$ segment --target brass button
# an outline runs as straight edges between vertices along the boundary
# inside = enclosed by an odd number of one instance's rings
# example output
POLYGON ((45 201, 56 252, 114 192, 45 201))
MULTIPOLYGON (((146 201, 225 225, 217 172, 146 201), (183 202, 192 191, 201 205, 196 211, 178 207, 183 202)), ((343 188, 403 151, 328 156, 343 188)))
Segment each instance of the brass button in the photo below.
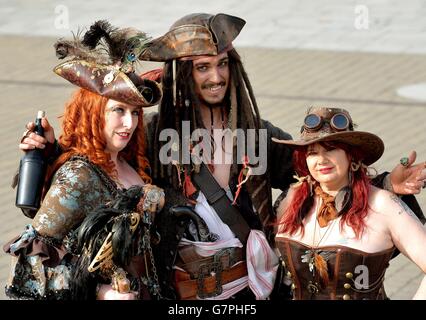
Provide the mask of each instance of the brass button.
POLYGON ((347 283, 345 283, 344 286, 345 289, 350 289, 351 288, 351 284, 347 283))
POLYGON ((287 277, 290 278, 292 277, 292 275, 290 271, 287 272, 287 277))
POLYGON ((293 283, 292 282, 291 289, 294 290, 296 289, 296 285, 293 283))
POLYGON ((281 264, 285 269, 286 265, 286 264, 284 260, 283 261, 282 259, 281 264))
POLYGON ((349 272, 347 273, 346 274, 346 278, 351 279, 353 278, 353 273, 349 272))
POLYGON ((351 299, 350 295, 346 294, 344 295, 343 296, 343 300, 350 300, 351 299))

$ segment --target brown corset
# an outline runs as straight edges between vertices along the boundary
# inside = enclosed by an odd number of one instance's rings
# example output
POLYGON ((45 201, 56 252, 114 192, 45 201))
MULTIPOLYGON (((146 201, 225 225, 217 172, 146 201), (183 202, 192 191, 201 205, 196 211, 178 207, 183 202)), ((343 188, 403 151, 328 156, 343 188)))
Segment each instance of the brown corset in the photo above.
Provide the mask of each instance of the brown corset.
POLYGON ((296 300, 340 300, 361 299, 381 300, 386 298, 383 285, 385 270, 389 266, 389 262, 395 247, 375 253, 369 253, 343 246, 328 246, 317 249, 317 252, 326 260, 328 268, 329 282, 325 287, 318 284, 314 279, 307 262, 302 262, 302 258, 311 248, 311 247, 297 241, 286 238, 276 238, 276 245, 282 256, 287 273, 287 277, 291 278, 292 283, 293 297, 296 300))

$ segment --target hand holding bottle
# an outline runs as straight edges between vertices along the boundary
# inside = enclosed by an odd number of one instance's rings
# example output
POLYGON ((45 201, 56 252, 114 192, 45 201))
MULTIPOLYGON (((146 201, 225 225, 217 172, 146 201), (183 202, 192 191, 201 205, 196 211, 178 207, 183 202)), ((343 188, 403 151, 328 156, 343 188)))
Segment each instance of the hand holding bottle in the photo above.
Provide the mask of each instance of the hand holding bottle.
MULTIPOLYGON (((42 193, 45 176, 47 162, 42 150, 39 148, 35 148, 32 150, 28 150, 21 159, 15 205, 23 210, 24 214, 31 217, 40 206, 41 197, 42 193)), ((42 120, 44 117, 44 111, 39 111, 34 125, 34 131, 31 135, 42 137, 44 136, 44 129, 42 125, 42 120)))
POLYGON ((25 152, 26 151, 31 150, 36 148, 43 149, 45 148, 47 143, 54 143, 55 139, 54 129, 53 128, 48 121, 46 117, 41 118, 41 125, 44 131, 44 137, 34 133, 36 126, 35 122, 28 122, 26 126, 27 129, 19 145, 20 150, 25 152))

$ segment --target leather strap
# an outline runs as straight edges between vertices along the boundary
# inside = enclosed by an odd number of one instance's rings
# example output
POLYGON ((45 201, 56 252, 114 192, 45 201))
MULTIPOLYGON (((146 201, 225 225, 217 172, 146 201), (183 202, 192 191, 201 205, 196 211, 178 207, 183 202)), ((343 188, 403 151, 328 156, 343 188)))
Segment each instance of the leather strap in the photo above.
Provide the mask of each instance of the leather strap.
POLYGON ((184 270, 194 277, 194 278, 198 276, 197 272, 198 273, 202 264, 206 264, 209 265, 215 262, 220 262, 223 270, 228 269, 238 262, 244 260, 244 252, 242 248, 234 247, 226 248, 220 251, 216 254, 208 257, 203 257, 197 254, 195 250, 195 246, 191 245, 178 249, 179 259, 177 259, 176 264, 178 267, 184 270))
POLYGON ((207 200, 210 206, 212 206, 223 222, 227 224, 244 246, 247 240, 250 229, 247 223, 240 213, 232 204, 228 197, 227 197, 224 189, 220 187, 216 180, 212 175, 207 166, 203 163, 201 163, 199 173, 193 172, 193 181, 203 193, 207 200))

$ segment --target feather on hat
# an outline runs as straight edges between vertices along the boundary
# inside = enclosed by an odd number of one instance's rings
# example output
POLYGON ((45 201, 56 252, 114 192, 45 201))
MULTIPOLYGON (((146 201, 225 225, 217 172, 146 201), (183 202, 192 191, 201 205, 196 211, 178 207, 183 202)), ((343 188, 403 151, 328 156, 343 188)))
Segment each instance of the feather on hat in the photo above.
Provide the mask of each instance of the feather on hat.
POLYGON ((139 55, 149 44, 150 39, 145 33, 133 28, 118 29, 113 27, 105 20, 101 20, 94 23, 81 39, 78 33, 73 40, 58 40, 54 45, 58 59, 71 58, 71 59, 55 67, 54 72, 77 86, 114 100, 138 106, 145 107, 157 104, 161 98, 162 94, 161 88, 157 82, 139 77, 135 72, 135 64, 139 55))

